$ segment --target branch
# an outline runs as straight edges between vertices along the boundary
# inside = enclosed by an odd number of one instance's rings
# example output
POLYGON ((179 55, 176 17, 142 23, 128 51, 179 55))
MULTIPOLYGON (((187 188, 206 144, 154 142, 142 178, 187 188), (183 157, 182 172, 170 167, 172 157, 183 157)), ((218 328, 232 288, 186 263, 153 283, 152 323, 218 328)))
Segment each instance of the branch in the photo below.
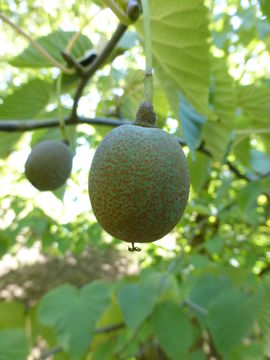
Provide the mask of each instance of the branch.
POLYGON ((72 112, 72 117, 76 119, 77 115, 77 109, 79 101, 82 95, 84 89, 86 85, 89 80, 95 73, 104 63, 111 53, 127 29, 127 26, 121 23, 120 23, 111 39, 101 53, 96 58, 92 63, 90 67, 85 73, 83 78, 82 78, 75 95, 74 100, 72 112))
MULTIPOLYGON (((11 132, 20 132, 29 131, 46 128, 59 127, 60 125, 59 119, 49 119, 47 120, 16 120, 0 121, 0 131, 11 132)), ((73 118, 64 118, 65 125, 69 126, 72 125, 84 124, 93 125, 105 125, 115 127, 123 125, 131 124, 131 122, 125 119, 121 120, 104 117, 90 118, 81 117, 73 118)))
POLYGON ((73 69, 69 69, 65 67, 60 63, 53 57, 37 42, 29 35, 23 30, 15 24, 9 20, 6 16, 1 13, 0 14, 0 19, 4 22, 11 26, 14 29, 20 34, 28 40, 37 51, 53 65, 57 67, 63 71, 63 73, 70 74, 74 74, 74 70, 73 69))
POLYGON ((226 162, 226 163, 231 171, 240 179, 245 179, 243 180, 251 181, 251 180, 246 174, 242 174, 228 159, 226 162))
POLYGON ((125 328, 125 323, 121 322, 123 323, 119 323, 117 324, 111 325, 104 327, 95 329, 94 334, 103 334, 118 330, 123 328, 124 326, 125 328))
MULTIPOLYGON (((0 120, 0 132, 22 132, 35 130, 40 129, 58 127, 61 125, 58 119, 50 119, 48 120, 0 120)), ((64 119, 65 125, 69 126, 74 125, 86 124, 91 125, 103 125, 108 126, 115 127, 123 125, 129 125, 132 123, 126 119, 116 119, 105 117, 88 118, 84 117, 72 116, 64 119)), ((226 162, 230 169, 238 178, 243 179, 249 182, 253 180, 246 175, 241 173, 228 159, 226 162)), ((196 150, 205 154, 210 157, 212 157, 211 152, 201 144, 196 150)), ((182 147, 188 146, 187 145, 184 139, 177 137, 174 138, 179 142, 182 147)), ((266 174, 259 176, 258 175, 258 179, 264 178, 270 175, 267 172, 266 174)))

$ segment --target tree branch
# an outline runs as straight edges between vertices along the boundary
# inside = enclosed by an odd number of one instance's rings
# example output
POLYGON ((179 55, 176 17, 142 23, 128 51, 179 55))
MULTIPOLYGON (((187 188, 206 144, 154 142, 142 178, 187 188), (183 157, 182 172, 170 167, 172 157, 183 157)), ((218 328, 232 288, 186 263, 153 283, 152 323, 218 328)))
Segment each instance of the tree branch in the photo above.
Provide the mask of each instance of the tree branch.
POLYGON ((89 69, 85 72, 84 76, 81 80, 77 89, 74 99, 73 107, 72 112, 72 118, 76 119, 77 115, 77 109, 79 101, 83 93, 83 91, 86 85, 89 80, 94 74, 104 63, 111 53, 127 29, 127 26, 121 23, 120 23, 111 39, 103 50, 96 58, 91 64, 89 69))
MULTIPOLYGON (((40 129, 57 127, 61 126, 58 119, 49 119, 47 120, 0 120, 0 132, 22 132, 35 130, 40 129)), ((69 126, 74 125, 86 124, 91 125, 103 125, 108 126, 115 127, 123 125, 130 125, 131 121, 124 119, 117 119, 105 117, 88 118, 75 116, 76 117, 71 116, 64 119, 65 125, 69 126)), ((243 179, 247 181, 252 181, 253 179, 249 178, 246 174, 242 174, 229 160, 226 160, 226 164, 228 165, 230 170, 240 179, 243 179)), ((211 152, 206 148, 205 148, 203 142, 196 150, 205 154, 210 157, 212 157, 211 152)), ((174 138, 179 142, 182 147, 188 146, 187 145, 184 139, 177 137, 174 138)), ((260 176, 258 174, 258 179, 264 178, 269 175, 268 173, 260 176)))
MULTIPOLYGON (((29 131, 46 128, 59 127, 60 125, 59 119, 49 119, 47 120, 14 120, 0 121, 0 131, 9 132, 22 132, 29 131)), ((84 124, 93 125, 105 125, 114 127, 124 125, 131 124, 131 122, 125 119, 121 120, 104 117, 90 118, 80 117, 74 118, 70 118, 68 117, 64 119, 65 125, 69 126, 72 125, 84 124)))

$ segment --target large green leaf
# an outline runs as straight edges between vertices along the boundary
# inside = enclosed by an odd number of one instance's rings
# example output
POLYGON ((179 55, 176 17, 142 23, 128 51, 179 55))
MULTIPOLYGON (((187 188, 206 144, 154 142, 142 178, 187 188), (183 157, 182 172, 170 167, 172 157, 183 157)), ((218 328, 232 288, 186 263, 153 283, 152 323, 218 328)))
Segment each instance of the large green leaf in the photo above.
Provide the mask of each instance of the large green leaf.
POLYGON ((5 101, 0 106, 0 120, 7 119, 31 119, 35 117, 45 108, 49 101, 51 96, 52 90, 52 84, 44 80, 38 79, 33 79, 26 83, 15 89, 11 95, 9 95, 3 99, 5 101))
POLYGON ((51 291, 45 295, 41 301, 39 309, 39 316, 40 320, 44 325, 48 325, 53 327, 62 347, 70 353, 73 357, 78 358, 86 351, 92 341, 93 333, 96 323, 99 319, 104 311, 110 305, 110 292, 108 287, 104 284, 97 282, 85 286, 80 290, 73 286, 69 285, 63 285, 51 291))
MULTIPOLYGON (((171 0, 169 6, 164 0, 151 0, 151 9, 152 43, 154 63, 154 67, 170 101, 174 102, 173 110, 179 108, 177 90, 180 90, 185 97, 195 108, 199 112, 207 118, 212 119, 216 118, 209 107, 208 100, 208 96, 210 81, 209 46, 207 40, 209 36, 207 11, 203 0, 195 0, 191 2, 183 0, 171 0)), ((143 34, 142 20, 136 24, 139 34, 143 34)))
POLYGON ((208 121, 203 127, 201 138, 205 141, 207 147, 210 151, 215 159, 221 161, 225 154, 230 138, 234 123, 236 107, 236 94, 234 88, 234 82, 228 73, 226 61, 224 59, 212 58, 211 63, 211 73, 213 81, 213 92, 211 104, 215 112, 218 116, 218 122, 212 122, 208 121))
POLYGON ((153 320, 152 318, 154 332, 157 337, 161 347, 165 351, 169 358, 175 360, 184 359, 188 358, 187 354, 192 341, 192 329, 191 324, 187 316, 179 306, 174 303, 166 302, 167 303, 162 303, 157 306, 153 315, 153 320))
POLYGON ((8 330, 0 331, 0 360, 26 360, 27 358, 29 348, 29 344, 24 331, 17 329, 12 329, 8 330))
POLYGON ((135 331, 151 312, 153 310, 157 296, 155 292, 151 286, 140 286, 136 284, 128 284, 121 288, 118 293, 118 298, 119 304, 125 320, 127 324, 131 331, 135 331))
POLYGON ((217 348, 222 354, 229 355, 234 348, 241 343, 243 337, 247 335, 251 327, 254 320, 254 312, 257 309, 253 309, 250 305, 248 297, 236 289, 230 289, 232 290, 217 295, 211 304, 209 310, 209 319, 208 319, 210 331, 217 348))
MULTIPOLYGON (((61 51, 64 50, 70 40, 74 34, 74 32, 57 30, 57 31, 49 34, 49 35, 38 38, 37 41, 47 52, 61 63, 65 65, 65 62, 61 55, 61 51)), ((30 44, 22 53, 10 61, 10 64, 17 67, 50 67, 54 66, 45 58, 30 44)), ((88 37, 84 35, 80 35, 72 48, 71 54, 76 58, 80 58, 88 50, 92 48, 92 44, 88 37)))

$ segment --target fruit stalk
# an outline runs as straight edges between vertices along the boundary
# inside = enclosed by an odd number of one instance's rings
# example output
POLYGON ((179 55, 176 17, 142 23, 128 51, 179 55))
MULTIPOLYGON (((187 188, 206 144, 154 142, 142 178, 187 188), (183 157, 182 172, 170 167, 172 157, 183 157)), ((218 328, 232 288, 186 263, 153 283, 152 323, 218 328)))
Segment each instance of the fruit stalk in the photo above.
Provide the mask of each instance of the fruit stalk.
POLYGON ((147 102, 152 103, 153 99, 153 85, 152 62, 152 46, 151 25, 150 12, 149 1, 147 0, 142 0, 143 15, 144 21, 144 36, 145 50, 146 66, 145 70, 144 91, 144 98, 145 102, 147 102))

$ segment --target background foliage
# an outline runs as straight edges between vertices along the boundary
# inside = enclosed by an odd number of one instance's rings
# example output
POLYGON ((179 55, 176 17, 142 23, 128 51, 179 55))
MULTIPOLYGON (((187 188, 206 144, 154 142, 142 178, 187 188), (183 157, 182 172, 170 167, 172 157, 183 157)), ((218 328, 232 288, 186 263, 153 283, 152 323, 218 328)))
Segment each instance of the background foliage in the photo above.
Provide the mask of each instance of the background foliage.
MULTIPOLYGON (((171 234, 161 241, 142 246, 142 253, 138 258, 141 270, 138 274, 108 283, 98 280, 80 288, 66 284, 49 291, 35 304, 27 308, 20 301, 0 301, 0 360, 19 360, 35 358, 31 350, 42 340, 46 345, 45 359, 51 348, 55 359, 191 359, 266 359, 270 357, 270 251, 270 79, 270 9, 268 0, 190 0, 152 0, 151 13, 155 78, 154 106, 157 113, 159 127, 175 135, 185 147, 191 174, 191 195, 184 216, 171 234)), ((60 129, 50 128, 28 132, 0 132, 0 256, 15 255, 23 247, 33 248, 37 242, 47 254, 60 257, 69 252, 80 254, 89 244, 102 250, 112 246, 122 254, 128 251, 125 246, 102 231, 91 212, 87 191, 87 175, 93 154, 103 136, 112 129, 108 125, 82 125, 68 127, 69 138, 76 154, 72 175, 66 186, 53 194, 36 192, 23 175, 24 162, 32 146, 43 139, 60 139, 60 129)), ((1 12, 31 35, 64 66, 65 62, 60 54, 76 31, 82 31, 72 50, 73 58, 80 59, 90 50, 98 53, 116 28, 117 18, 99 1, 69 1, 7 0, 1 3, 1 12)), ((0 131, 9 122, 16 122, 19 128, 27 119, 41 121, 58 118, 56 84, 60 72, 3 22, 0 22, 0 51, 0 131)), ((81 99, 78 110, 80 116, 90 119, 103 117, 131 121, 143 96, 143 31, 141 17, 125 34, 114 50, 104 67, 95 73, 81 99)), ((61 98, 65 117, 70 114, 79 76, 64 74, 61 98)))

